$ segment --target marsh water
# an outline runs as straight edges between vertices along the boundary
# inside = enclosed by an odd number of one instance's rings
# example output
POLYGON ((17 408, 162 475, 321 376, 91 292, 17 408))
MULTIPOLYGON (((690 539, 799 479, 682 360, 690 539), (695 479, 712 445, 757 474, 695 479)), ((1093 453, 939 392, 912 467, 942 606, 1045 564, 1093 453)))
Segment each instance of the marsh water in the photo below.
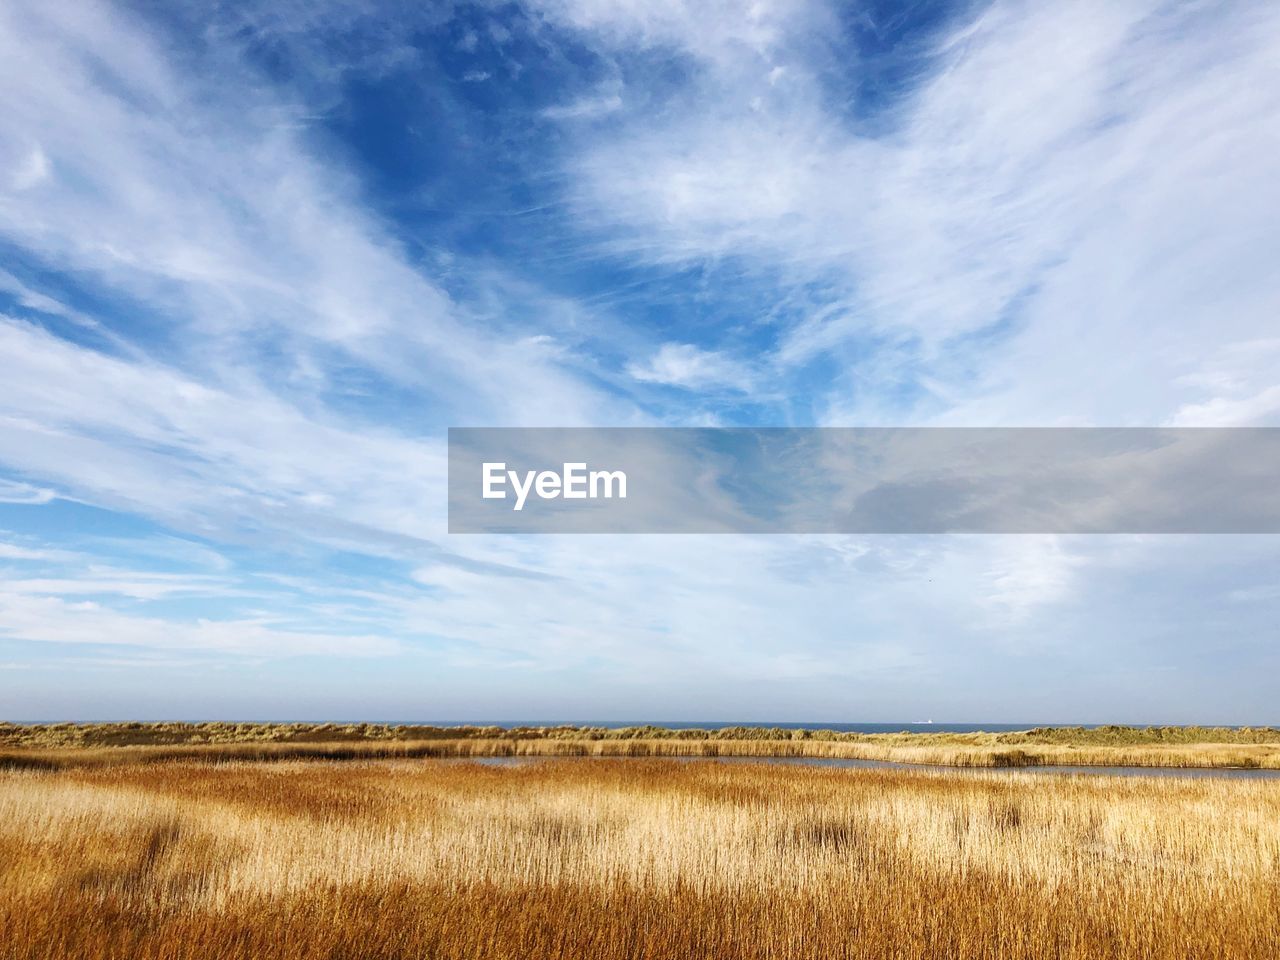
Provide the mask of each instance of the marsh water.
POLYGON ((490 766, 517 766, 557 759, 591 760, 600 759, 668 759, 685 762, 702 761, 722 763, 755 763, 759 764, 861 769, 887 769, 958 773, 978 775, 1039 774, 1139 777, 1225 778, 1232 779, 1280 779, 1280 769, 1061 765, 1045 765, 1014 767, 965 767, 850 758, 758 757, 698 757, 632 758, 623 756, 555 757, 530 756, 526 757, 495 757, 473 758, 468 761, 490 766))

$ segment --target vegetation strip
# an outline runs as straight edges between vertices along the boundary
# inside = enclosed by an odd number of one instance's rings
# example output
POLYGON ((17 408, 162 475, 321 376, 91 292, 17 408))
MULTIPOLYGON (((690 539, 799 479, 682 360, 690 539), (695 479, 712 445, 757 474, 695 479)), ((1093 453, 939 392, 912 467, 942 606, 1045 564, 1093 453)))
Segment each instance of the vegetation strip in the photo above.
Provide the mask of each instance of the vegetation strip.
POLYGON ((736 727, 715 730, 659 728, 439 726, 356 724, 242 724, 208 723, 45 724, 39 725, 0 724, 0 767, 49 769, 146 761, 261 761, 299 759, 353 760, 383 758, 438 758, 542 756, 753 757, 859 759, 963 767, 1032 767, 1046 765, 1280 769, 1280 729, 1268 728, 1147 727, 1043 728, 1011 732, 869 734, 826 730, 736 727))

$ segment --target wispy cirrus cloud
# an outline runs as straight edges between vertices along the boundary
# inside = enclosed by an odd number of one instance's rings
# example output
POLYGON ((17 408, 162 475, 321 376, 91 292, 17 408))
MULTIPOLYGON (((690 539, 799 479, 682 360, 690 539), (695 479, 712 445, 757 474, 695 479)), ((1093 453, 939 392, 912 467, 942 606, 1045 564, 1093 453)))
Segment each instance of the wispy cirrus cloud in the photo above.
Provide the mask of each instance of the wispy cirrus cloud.
POLYGON ((0 562, 7 561, 50 561, 62 559, 71 555, 63 551, 28 547, 14 543, 0 542, 0 562))
MULTIPOLYGON (((929 40, 931 69, 900 82, 869 116, 860 104, 859 62, 839 69, 831 56, 844 35, 813 31, 821 6, 766 7, 765 25, 748 30, 743 17, 696 32, 677 28, 695 8, 665 3, 652 15, 590 4, 552 4, 550 8, 611 52, 627 40, 665 46, 694 61, 686 83, 659 106, 640 107, 605 131, 586 131, 570 160, 577 211, 619 255, 663 264, 737 261, 748 283, 818 286, 820 304, 781 326, 772 349, 778 363, 802 367, 825 355, 844 359, 848 375, 828 387, 826 418, 847 423, 880 411, 884 394, 905 371, 917 389, 901 393, 898 419, 949 415, 952 422, 1160 422, 1187 399, 1181 380, 1217 349, 1266 335, 1278 293, 1263 252, 1275 243, 1276 182, 1270 174, 1280 116, 1275 51, 1280 44, 1280 15, 1256 4, 1232 3, 1214 10, 1157 3, 1043 5, 1005 1, 978 8, 929 40), (1167 348, 1147 350, 1153 324, 1164 333, 1167 348), (1142 351, 1141 370, 1122 359, 1142 351), (902 354, 903 362, 886 365, 885 352, 902 354), (1074 371, 1090 369, 1087 388, 1074 371)), ((1269 404, 1222 409, 1225 418, 1268 416, 1269 404)))
POLYGON ((126 614, 92 601, 70 601, 59 597, 35 596, 0 590, 0 639, 90 647, 136 647, 159 651, 199 651, 268 659, 293 656, 338 657, 388 656, 400 650, 398 642, 387 637, 289 630, 260 619, 196 620, 188 621, 126 614))
POLYGON ((157 312, 184 335, 155 338, 153 345, 219 378, 251 376, 243 361, 264 349, 292 365, 269 373, 296 387, 315 374, 348 376, 353 367, 431 396, 434 416, 461 415, 455 397, 500 419, 535 418, 604 401, 554 361, 485 332, 481 322, 412 263, 396 239, 359 204, 354 184, 306 142, 307 105, 280 98, 233 53, 182 73, 137 18, 93 2, 73 12, 53 7, 9 9, 0 42, 6 92, 0 115, 4 156, 17 174, 25 170, 32 150, 44 157, 45 175, 5 194, 0 210, 0 236, 43 262, 91 276, 145 313, 157 312))
POLYGON ((55 492, 49 489, 26 483, 0 478, 0 503, 25 504, 43 504, 51 502, 56 496, 55 492))
MULTIPOLYGON (((162 519, 181 528, 229 533, 245 520, 299 533, 308 527, 321 536, 316 497, 325 498, 354 536, 361 526, 405 534, 435 535, 443 524, 438 501, 442 479, 442 449, 438 444, 314 419, 264 390, 250 387, 234 392, 202 382, 155 363, 136 363, 79 347, 26 324, 0 321, 0 347, 9 361, 8 378, 0 402, 0 455, 94 502, 162 519), (50 391, 49 384, 75 383, 75 390, 50 391), (82 469, 87 459, 95 465, 91 474, 82 469)), ((32 500, 48 499, 20 487, 13 494, 32 500)))
POLYGON ((747 392, 756 384, 756 377, 747 365, 717 352, 702 349, 691 344, 665 343, 645 363, 632 363, 627 369, 631 377, 641 382, 672 386, 696 390, 709 390, 727 388, 747 392))

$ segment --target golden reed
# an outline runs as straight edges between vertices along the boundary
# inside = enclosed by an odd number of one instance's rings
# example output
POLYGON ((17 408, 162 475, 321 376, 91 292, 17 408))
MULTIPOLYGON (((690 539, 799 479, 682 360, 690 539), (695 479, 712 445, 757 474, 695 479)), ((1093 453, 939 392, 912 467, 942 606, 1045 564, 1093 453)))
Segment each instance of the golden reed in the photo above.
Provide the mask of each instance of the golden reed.
POLYGON ((1153 958, 1272 958, 1280 956, 1280 781, 859 770, 657 759, 540 760, 500 767, 446 760, 119 763, 114 762, 0 773, 0 954, 5 960, 259 958, 263 960, 454 960, 759 958, 831 960, 838 958, 1153 958))
POLYGON ((23 725, 0 723, 0 768, 46 768, 169 760, 236 760, 506 757, 517 756, 739 757, 847 758, 968 767, 1010 767, 1061 764, 1280 769, 1280 730, 1269 728, 1154 727, 1042 728, 1024 731, 957 733, 863 733, 823 730, 735 727, 714 730, 644 727, 613 729, 594 727, 439 727, 414 725, 203 722, 23 725))

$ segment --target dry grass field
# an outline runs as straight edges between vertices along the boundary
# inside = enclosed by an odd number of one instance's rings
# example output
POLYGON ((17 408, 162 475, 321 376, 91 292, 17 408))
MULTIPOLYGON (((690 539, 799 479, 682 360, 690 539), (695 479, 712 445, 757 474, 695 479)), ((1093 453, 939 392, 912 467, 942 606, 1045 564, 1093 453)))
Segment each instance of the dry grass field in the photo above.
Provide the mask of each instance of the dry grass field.
POLYGON ((616 729, 581 727, 438 727, 405 725, 226 723, 0 724, 0 767, 61 767, 172 760, 375 759, 553 756, 843 758, 968 767, 1013 767, 1049 765, 1239 768, 1280 769, 1280 730, 1273 728, 1134 727, 1048 728, 1012 732, 868 734, 819 730, 737 727, 714 730, 643 727, 616 729))
POLYGON ((1218 779, 1075 777, 1026 773, 864 770, 662 759, 539 760, 498 767, 453 760, 124 762, 0 771, 0 955, 7 960, 83 958, 317 960, 619 958, 814 958, 1081 958, 1272 958, 1280 956, 1280 782, 1218 779))

